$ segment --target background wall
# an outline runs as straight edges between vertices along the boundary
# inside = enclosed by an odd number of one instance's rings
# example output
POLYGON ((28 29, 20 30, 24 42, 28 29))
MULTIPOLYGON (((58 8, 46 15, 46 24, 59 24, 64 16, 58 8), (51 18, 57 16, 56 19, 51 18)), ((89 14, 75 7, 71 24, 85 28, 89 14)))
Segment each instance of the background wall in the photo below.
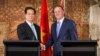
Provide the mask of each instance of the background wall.
MULTIPOLYGON (((32 6, 32 7, 36 8, 37 12, 36 19, 34 22, 39 25, 40 25, 41 8, 41 0, 0 0, 0 56, 2 56, 4 52, 3 51, 3 45, 2 41, 5 39, 14 40, 18 40, 16 32, 17 25, 23 22, 24 22, 25 19, 24 14, 24 8, 28 6, 32 6)), ((66 17, 75 21, 77 29, 78 37, 79 40, 89 40, 90 36, 89 25, 90 19, 89 15, 90 17, 90 7, 91 3, 90 5, 91 2, 94 3, 93 0, 65 0, 65 15, 66 17)), ((51 25, 55 20, 54 16, 52 12, 54 7, 59 4, 60 4, 60 1, 62 0, 47 0, 48 9, 48 13, 49 17, 48 16, 49 21, 49 25, 51 28, 51 25)), ((92 29, 91 30, 92 32, 92 29)))

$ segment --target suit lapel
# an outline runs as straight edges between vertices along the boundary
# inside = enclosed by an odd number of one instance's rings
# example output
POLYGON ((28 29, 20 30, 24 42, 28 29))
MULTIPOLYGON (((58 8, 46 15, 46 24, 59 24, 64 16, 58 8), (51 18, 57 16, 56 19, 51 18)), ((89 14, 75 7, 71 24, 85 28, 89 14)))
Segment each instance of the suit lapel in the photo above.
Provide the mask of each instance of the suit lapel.
POLYGON ((29 25, 25 22, 25 23, 27 30, 31 32, 32 33, 33 33, 29 25))
POLYGON ((54 29, 53 33, 55 38, 57 39, 57 34, 56 30, 57 22, 54 24, 54 28, 52 29, 54 29))
POLYGON ((34 32, 33 34, 32 30, 29 25, 25 22, 25 23, 27 30, 25 31, 28 31, 29 34, 30 32, 32 39, 34 35, 35 38, 34 32))

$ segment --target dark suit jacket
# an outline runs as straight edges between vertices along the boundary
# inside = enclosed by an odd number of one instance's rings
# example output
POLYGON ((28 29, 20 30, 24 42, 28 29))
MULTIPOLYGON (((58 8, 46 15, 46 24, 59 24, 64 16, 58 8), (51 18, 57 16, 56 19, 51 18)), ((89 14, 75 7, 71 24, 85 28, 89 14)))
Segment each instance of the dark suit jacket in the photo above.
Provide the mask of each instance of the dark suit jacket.
POLYGON ((61 48, 61 41, 63 40, 67 40, 65 41, 70 40, 77 40, 77 36, 76 29, 74 21, 70 20, 65 18, 62 24, 59 35, 57 38, 56 30, 57 22, 53 23, 51 27, 51 36, 47 43, 46 44, 46 48, 50 47, 53 43, 53 50, 54 56, 61 56, 60 52, 61 48))
MULTIPOLYGON (((18 24, 17 31, 17 32, 19 40, 34 40, 34 38, 36 38, 34 34, 29 26, 25 21, 24 23, 23 23, 19 25, 18 24)), ((40 27, 38 25, 34 24, 37 34, 38 40, 40 40, 40 27)))

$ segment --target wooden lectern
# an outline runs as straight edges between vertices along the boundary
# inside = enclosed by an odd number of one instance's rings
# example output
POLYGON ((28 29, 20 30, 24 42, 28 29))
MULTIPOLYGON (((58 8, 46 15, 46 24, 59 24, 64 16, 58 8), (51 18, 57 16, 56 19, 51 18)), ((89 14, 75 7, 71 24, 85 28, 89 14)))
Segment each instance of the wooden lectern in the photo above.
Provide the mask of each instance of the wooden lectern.
POLYGON ((33 40, 24 40, 12 41, 8 40, 10 41, 4 41, 5 49, 5 56, 40 56, 40 52, 39 41, 33 40))
POLYGON ((62 41, 61 43, 62 47, 62 51, 61 49, 62 54, 60 55, 65 56, 97 56, 97 41, 93 40, 78 40, 74 41, 70 40, 65 40, 67 41, 62 41))

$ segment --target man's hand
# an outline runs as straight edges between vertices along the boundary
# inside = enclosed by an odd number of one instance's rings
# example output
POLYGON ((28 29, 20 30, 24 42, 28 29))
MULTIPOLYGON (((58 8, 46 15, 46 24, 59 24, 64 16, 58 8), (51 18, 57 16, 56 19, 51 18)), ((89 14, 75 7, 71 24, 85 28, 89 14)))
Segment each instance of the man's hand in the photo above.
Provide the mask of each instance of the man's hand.
POLYGON ((40 43, 41 49, 42 50, 46 50, 46 48, 44 44, 40 43))

